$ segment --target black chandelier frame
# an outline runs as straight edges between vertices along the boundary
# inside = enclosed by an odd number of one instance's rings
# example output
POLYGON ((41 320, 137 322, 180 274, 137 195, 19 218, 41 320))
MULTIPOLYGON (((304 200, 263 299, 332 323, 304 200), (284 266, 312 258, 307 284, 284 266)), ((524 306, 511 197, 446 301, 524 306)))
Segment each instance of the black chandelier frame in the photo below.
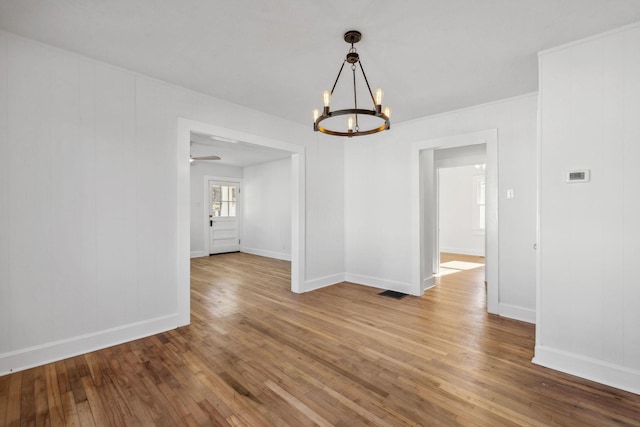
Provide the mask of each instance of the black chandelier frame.
POLYGON ((355 30, 350 30, 344 34, 344 41, 352 45, 339 70, 337 77, 330 92, 330 96, 332 96, 346 63, 351 64, 353 79, 353 88, 354 108, 343 109, 331 111, 329 106, 325 105, 321 115, 318 115, 314 122, 314 131, 318 131, 327 134, 335 136, 344 136, 348 137, 369 135, 390 129, 390 117, 382 111, 382 103, 377 103, 368 81, 367 77, 354 45, 361 40, 362 36, 360 32, 355 30), (373 109, 358 108, 357 100, 356 81, 356 64, 360 64, 360 69, 373 103, 373 109), (328 129, 320 124, 325 120, 342 115, 353 115, 355 119, 355 126, 346 132, 328 129), (365 130, 360 130, 358 115, 367 116, 372 116, 381 119, 384 123, 380 126, 365 130))

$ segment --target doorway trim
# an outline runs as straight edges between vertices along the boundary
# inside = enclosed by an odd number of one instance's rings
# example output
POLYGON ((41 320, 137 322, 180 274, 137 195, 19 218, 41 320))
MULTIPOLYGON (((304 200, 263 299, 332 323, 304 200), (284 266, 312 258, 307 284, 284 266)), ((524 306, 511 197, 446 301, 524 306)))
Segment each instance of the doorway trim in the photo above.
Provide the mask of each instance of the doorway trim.
MULTIPOLYGON (((427 242, 425 238, 426 226, 424 222, 424 215, 427 209, 433 208, 436 201, 433 193, 425 195, 424 186, 421 179, 425 174, 425 169, 421 164, 421 151, 464 146, 486 143, 486 149, 486 234, 486 255, 487 309, 489 313, 498 314, 499 306, 499 233, 498 210, 499 197, 498 186, 498 138, 497 129, 489 129, 472 133, 432 139, 413 143, 411 149, 411 229, 416 231, 412 234, 412 283, 417 295, 422 295, 424 291, 435 283, 432 262, 425 262, 425 254, 431 253, 430 259, 434 259, 435 242, 427 242)), ((431 169, 434 170, 433 155, 430 155, 431 169)))
POLYGON ((188 325, 190 321, 190 184, 189 145, 191 132, 202 133, 245 142, 256 145, 291 152, 292 191, 291 208, 291 223, 292 228, 291 239, 291 291, 295 293, 302 293, 305 279, 305 232, 306 228, 305 219, 305 147, 219 126, 178 117, 177 122, 177 255, 177 304, 178 326, 188 325))

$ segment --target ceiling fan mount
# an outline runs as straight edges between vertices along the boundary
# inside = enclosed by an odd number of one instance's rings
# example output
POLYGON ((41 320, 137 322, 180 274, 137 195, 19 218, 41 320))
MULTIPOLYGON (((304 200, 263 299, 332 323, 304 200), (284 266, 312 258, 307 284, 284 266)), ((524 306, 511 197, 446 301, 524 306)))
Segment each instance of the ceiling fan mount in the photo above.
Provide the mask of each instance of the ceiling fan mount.
MULTIPOLYGON (((190 162, 197 161, 204 161, 209 160, 213 161, 217 160, 221 160, 221 157, 217 156, 218 155, 198 156, 194 156, 190 154, 190 162)), ((192 145, 197 142, 191 141, 190 142, 191 146, 192 145)))
POLYGON ((209 156, 191 156, 190 159, 193 160, 221 160, 221 157, 215 155, 211 155, 209 156))

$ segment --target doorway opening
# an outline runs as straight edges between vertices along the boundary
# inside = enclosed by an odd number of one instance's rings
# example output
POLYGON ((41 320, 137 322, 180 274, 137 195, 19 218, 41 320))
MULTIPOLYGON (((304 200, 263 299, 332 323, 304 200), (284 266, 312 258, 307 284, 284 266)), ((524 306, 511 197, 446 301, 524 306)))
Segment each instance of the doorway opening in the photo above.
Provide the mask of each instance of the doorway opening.
POLYGON ((499 297, 498 250, 498 173, 497 129, 492 129, 469 134, 447 137, 413 143, 412 149, 412 227, 416 232, 413 237, 412 262, 413 268, 413 281, 418 296, 436 284, 436 276, 440 270, 440 256, 438 208, 438 169, 454 165, 448 155, 456 151, 485 149, 485 158, 474 160, 472 164, 484 164, 485 177, 484 184, 476 183, 483 186, 484 205, 482 209, 485 221, 485 267, 487 287, 487 312, 497 313, 499 297))
MULTIPOLYGON (((302 293, 305 277, 304 261, 305 257, 305 147, 218 126, 186 119, 179 118, 177 137, 178 204, 177 208, 178 230, 177 240, 178 280, 177 312, 182 326, 190 323, 190 275, 191 239, 194 234, 191 225, 191 214, 202 215, 208 219, 209 211, 204 215, 204 207, 192 210, 190 199, 195 200, 191 184, 191 140, 192 134, 212 136, 217 140, 232 144, 246 145, 254 148, 253 153, 259 151, 285 153, 290 175, 290 223, 291 292, 302 293)), ((233 201, 227 184, 227 198, 220 197, 220 214, 226 204, 227 212, 232 209, 233 201)), ((201 201, 204 189, 200 188, 196 197, 201 201)), ((220 152, 215 156, 224 158, 225 154, 220 152)), ((209 225, 208 221, 200 221, 197 223, 209 225)), ((225 246, 230 240, 223 238, 225 246)), ((195 232, 203 238, 203 232, 195 232)), ((200 179, 200 186, 205 183, 200 179)), ((226 178, 222 182, 229 182, 226 178)))
MULTIPOLYGON (((473 145, 450 148, 436 149, 434 153, 434 164, 436 176, 436 198, 437 208, 435 250, 437 259, 434 265, 434 272, 438 277, 484 267, 485 263, 486 241, 485 237, 486 223, 486 144, 475 144, 473 145)), ((482 282, 486 283, 484 276, 482 282)))

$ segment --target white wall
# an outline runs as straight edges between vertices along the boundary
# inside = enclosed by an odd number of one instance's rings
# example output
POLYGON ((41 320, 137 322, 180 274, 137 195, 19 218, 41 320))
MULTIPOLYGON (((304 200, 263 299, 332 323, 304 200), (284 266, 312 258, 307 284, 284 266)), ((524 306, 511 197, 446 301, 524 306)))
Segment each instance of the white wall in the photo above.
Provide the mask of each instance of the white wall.
POLYGON ((205 176, 210 176, 236 178, 243 178, 243 168, 225 165, 221 165, 205 161, 197 161, 190 164, 190 248, 192 257, 207 256, 208 252, 205 248, 205 239, 204 224, 208 222, 208 218, 205 214, 205 210, 208 202, 205 198, 204 180, 205 176))
POLYGON ((343 197, 342 141, 322 144, 309 128, 95 61, 0 31, 0 374, 77 354, 176 327, 180 322, 177 316, 178 270, 184 261, 177 260, 178 204, 186 197, 178 193, 177 124, 179 117, 304 146, 307 178, 306 198, 312 208, 321 203, 323 211, 306 207, 305 290, 344 272, 344 210, 334 201, 343 197), (325 171, 333 171, 335 175, 324 181, 325 171))
POLYGON ((534 362, 631 391, 640 394, 640 283, 637 266, 640 253, 640 72, 640 24, 540 54, 540 199, 539 308, 534 362), (565 172, 574 169, 591 169, 590 183, 565 183, 565 172))
POLYGON ((258 255, 285 260, 291 260, 291 158, 265 163, 244 168, 244 182, 242 195, 243 213, 241 251, 258 255))
POLYGON ((314 142, 307 148, 307 204, 307 238, 316 244, 308 244, 306 249, 308 259, 325 259, 325 264, 315 263, 312 275, 307 273, 307 290, 313 289, 340 282, 344 280, 345 265, 345 195, 344 188, 345 176, 344 139, 326 135, 316 132, 314 136, 314 142), (313 220, 313 227, 308 223, 313 220))
POLYGON ((439 246, 441 252, 484 256, 485 250, 485 244, 484 231, 475 226, 474 221, 478 221, 477 214, 476 192, 474 178, 479 177, 484 178, 484 169, 477 169, 474 165, 443 168, 439 169, 439 246))
POLYGON ((525 96, 394 125, 390 131, 368 137, 348 141, 345 148, 345 230, 347 265, 347 277, 362 283, 386 287, 404 292, 412 287, 411 238, 418 230, 411 230, 410 161, 412 143, 498 128, 499 198, 499 314, 532 322, 535 318, 535 281, 536 267, 534 245, 536 241, 536 149, 537 95, 531 94, 525 96), (506 200, 506 189, 514 189, 515 199, 506 200), (387 200, 394 200, 394 209, 390 210, 383 207, 387 200))

